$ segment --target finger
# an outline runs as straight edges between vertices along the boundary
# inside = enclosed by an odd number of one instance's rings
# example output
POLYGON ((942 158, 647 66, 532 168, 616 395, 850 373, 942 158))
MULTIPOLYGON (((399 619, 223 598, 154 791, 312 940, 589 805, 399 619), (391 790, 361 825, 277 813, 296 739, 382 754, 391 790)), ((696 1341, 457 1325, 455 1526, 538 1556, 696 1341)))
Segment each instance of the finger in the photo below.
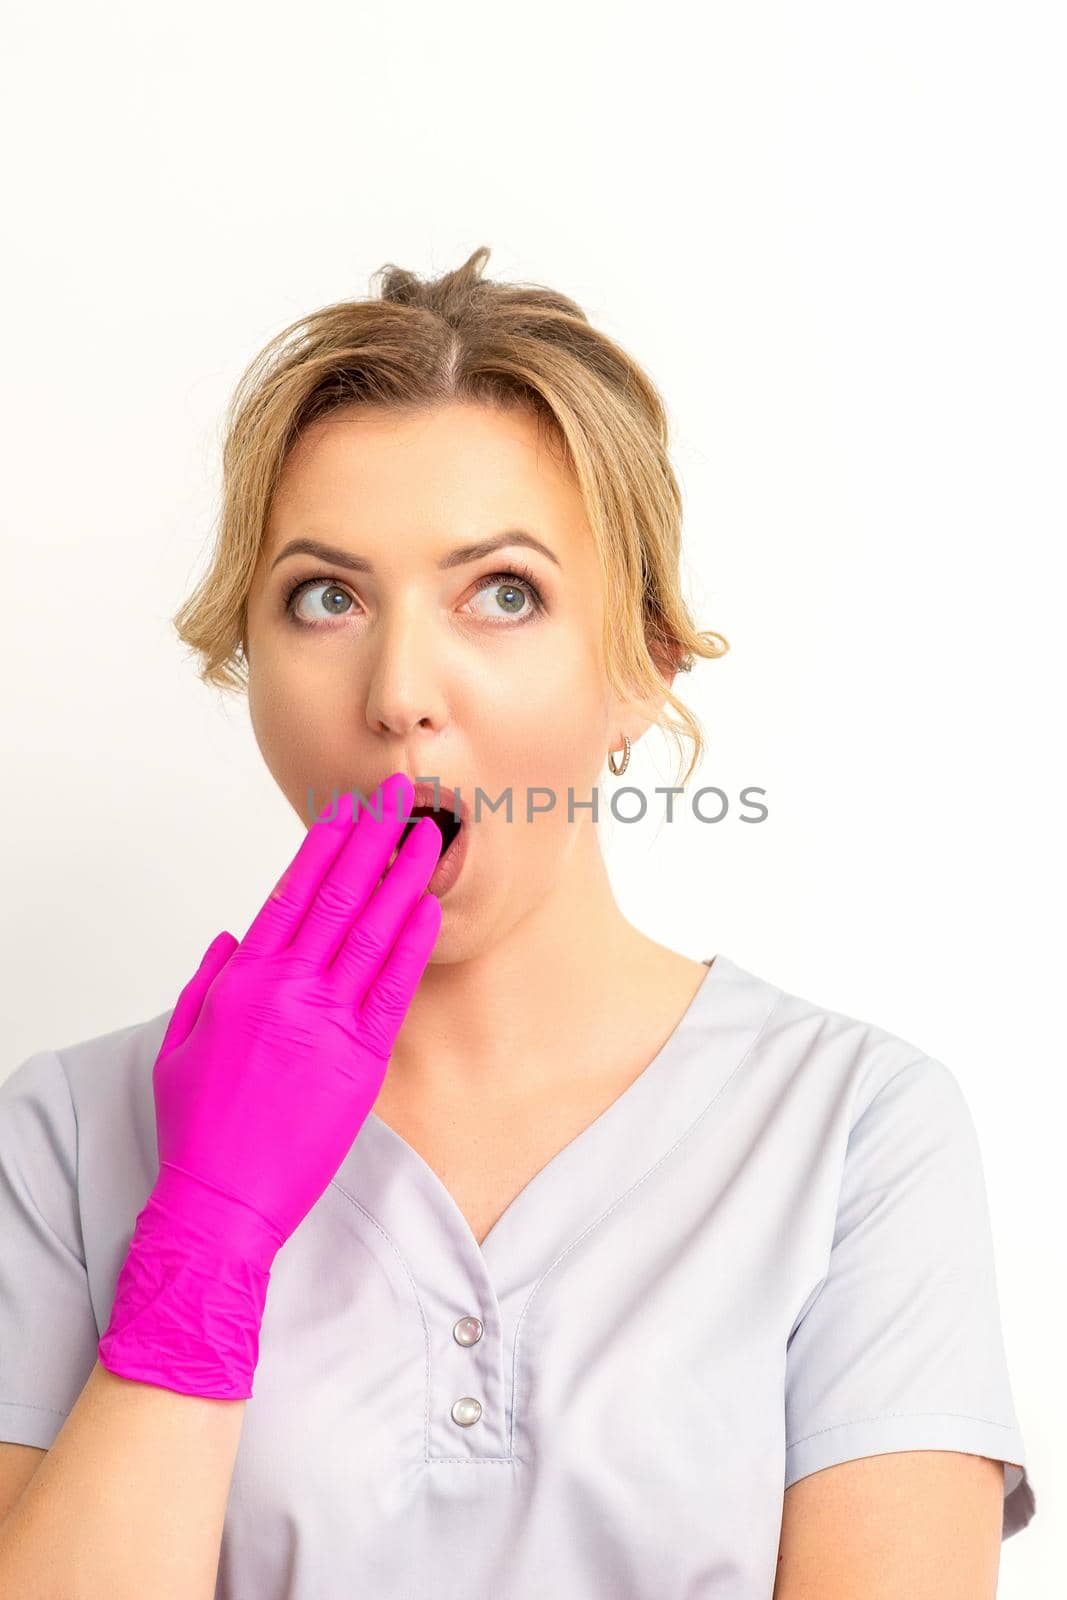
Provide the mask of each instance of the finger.
POLYGON ((351 791, 340 796, 333 818, 312 823, 295 856, 254 919, 241 943, 244 951, 254 955, 274 954, 292 944, 349 840, 363 829, 363 839, 400 809, 405 816, 410 812, 415 788, 403 773, 394 773, 369 796, 369 809, 356 804, 351 791), (375 815, 379 807, 383 816, 380 823, 375 815))
POLYGON ((204 998, 214 979, 223 968, 238 945, 238 941, 228 931, 222 931, 210 944, 193 976, 182 990, 171 1016, 157 1059, 161 1058, 187 1038, 199 1016, 204 998))
POLYGON ((416 904, 367 994, 359 1014, 361 1035, 367 1046, 383 1059, 388 1059, 437 940, 442 918, 441 903, 435 896, 426 891, 416 904))
MULTIPOLYGON (((291 943, 291 952, 317 969, 327 968, 357 920, 362 917, 409 821, 414 797, 414 788, 405 777, 403 791, 397 783, 386 796, 380 821, 373 813, 362 815, 349 834, 317 893, 291 943)), ((427 822, 440 847, 441 837, 435 823, 427 822)), ((408 840, 424 825, 417 821, 408 840)))
POLYGON ((422 818, 417 823, 365 908, 350 925, 329 969, 343 993, 354 1005, 361 1006, 432 876, 441 852, 442 838, 436 824, 429 818, 422 818))

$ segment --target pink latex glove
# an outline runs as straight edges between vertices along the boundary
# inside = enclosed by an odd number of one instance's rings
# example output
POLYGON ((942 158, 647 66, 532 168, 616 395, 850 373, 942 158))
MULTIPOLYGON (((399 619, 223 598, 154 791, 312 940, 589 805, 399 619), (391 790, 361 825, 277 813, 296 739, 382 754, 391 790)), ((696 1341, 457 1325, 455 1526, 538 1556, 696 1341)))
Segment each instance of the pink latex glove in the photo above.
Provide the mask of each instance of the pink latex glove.
POLYGON ((239 943, 225 931, 214 940, 179 998, 152 1071, 161 1171, 139 1216, 117 1284, 109 1326, 98 1344, 99 1361, 113 1373, 192 1395, 224 1399, 250 1399, 268 1283, 275 1255, 331 1182, 379 1094, 394 1042, 435 944, 441 921, 441 903, 425 890, 441 851, 442 835, 431 818, 417 820, 391 868, 386 866, 410 816, 415 789, 403 773, 393 773, 368 800, 383 818, 361 808, 353 824, 351 795, 342 795, 334 820, 312 823, 293 861, 239 943))

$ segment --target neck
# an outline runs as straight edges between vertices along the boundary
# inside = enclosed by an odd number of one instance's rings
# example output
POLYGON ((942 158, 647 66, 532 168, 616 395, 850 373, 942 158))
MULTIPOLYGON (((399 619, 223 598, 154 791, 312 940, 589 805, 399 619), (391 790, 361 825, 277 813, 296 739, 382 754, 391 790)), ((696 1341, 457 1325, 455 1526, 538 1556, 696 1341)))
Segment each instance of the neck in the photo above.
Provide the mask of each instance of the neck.
MULTIPOLYGON (((394 1046, 387 1077, 388 1093, 430 1103, 481 1096, 514 1103, 533 1099, 573 1080, 584 1062, 613 1059, 605 1040, 625 1044, 627 1023, 652 992, 678 980, 679 957, 632 927, 615 900, 594 829, 566 860, 550 892, 527 911, 519 921, 484 939, 475 953, 454 960, 442 959, 428 964, 394 1046)), ((452 933, 446 899, 438 948, 446 952, 452 933)))

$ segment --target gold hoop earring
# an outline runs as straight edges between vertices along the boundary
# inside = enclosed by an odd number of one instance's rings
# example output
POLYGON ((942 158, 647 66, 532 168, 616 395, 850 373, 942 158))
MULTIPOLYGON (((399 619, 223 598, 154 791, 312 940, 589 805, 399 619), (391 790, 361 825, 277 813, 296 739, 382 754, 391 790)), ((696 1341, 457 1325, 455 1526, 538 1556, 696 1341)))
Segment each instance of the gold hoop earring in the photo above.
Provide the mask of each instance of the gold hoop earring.
POLYGON ((614 752, 608 751, 608 766, 613 775, 619 776, 624 773, 629 763, 631 750, 631 741, 624 733, 624 757, 621 765, 617 767, 614 763, 614 752))

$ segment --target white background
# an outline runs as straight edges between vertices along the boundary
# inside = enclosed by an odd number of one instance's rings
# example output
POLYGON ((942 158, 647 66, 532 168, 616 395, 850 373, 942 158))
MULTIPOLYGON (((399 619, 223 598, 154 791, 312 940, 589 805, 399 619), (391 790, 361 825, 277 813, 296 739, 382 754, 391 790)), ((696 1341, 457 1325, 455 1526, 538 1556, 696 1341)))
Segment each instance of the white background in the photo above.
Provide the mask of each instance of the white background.
MULTIPOLYGON (((735 802, 724 823, 610 825, 604 841, 623 910, 650 934, 697 958, 719 951, 785 988, 897 1032, 950 1065, 966 1091, 983 1146, 1009 1365, 1039 1514, 1002 1552, 1002 1600, 1043 1600, 1058 1591, 1064 1475, 1053 1443, 1066 1418, 1063 1370, 1063 589, 1065 412, 1064 41, 1059 7, 1029 3, 759 4, 354 6, 335 3, 33 5, 8 2, 3 17, 4 269, 3 683, 3 1076, 28 1055, 147 1018, 171 1005, 216 931, 241 935, 304 833, 261 762, 242 702, 203 688, 167 621, 205 565, 218 493, 222 412, 242 367, 273 332, 320 304, 367 294, 369 274, 388 261, 435 274, 489 244, 487 275, 557 286, 643 363, 666 397, 686 504, 688 590, 701 625, 726 633, 731 653, 677 681, 706 727, 710 753, 692 785, 719 784, 735 802), (747 783, 767 789, 767 822, 741 824, 735 797, 747 783)), ((636 748, 625 783, 670 782, 668 747, 657 737, 636 748)))

